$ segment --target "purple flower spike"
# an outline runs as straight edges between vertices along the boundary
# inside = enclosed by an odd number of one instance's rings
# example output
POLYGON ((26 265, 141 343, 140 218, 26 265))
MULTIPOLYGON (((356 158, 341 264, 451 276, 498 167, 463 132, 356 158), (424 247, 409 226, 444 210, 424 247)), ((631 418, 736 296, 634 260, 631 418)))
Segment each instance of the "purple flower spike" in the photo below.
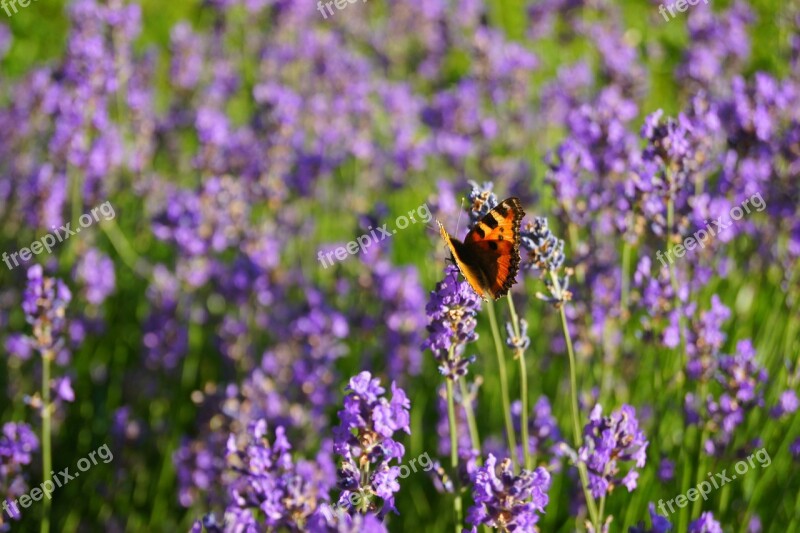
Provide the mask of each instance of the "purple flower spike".
POLYGON ((796 392, 790 389, 783 392, 780 397, 777 405, 770 412, 771 416, 775 418, 779 418, 785 415, 791 415, 796 411, 800 405, 796 392))
POLYGON ((796 438, 791 444, 790 443, 789 450, 791 454, 795 460, 800 460, 800 438, 796 438))
POLYGON ((399 464, 405 453, 403 445, 393 440, 394 433, 400 431, 410 434, 410 402, 403 390, 392 383, 392 397, 389 401, 384 395, 385 391, 378 378, 373 378, 369 372, 365 371, 351 378, 344 401, 344 409, 339 412, 340 425, 334 428, 334 451, 343 457, 338 473, 338 484, 342 491, 338 505, 352 514, 376 513, 380 519, 390 511, 396 511, 394 504, 394 495, 400 488, 398 480, 400 473, 400 466, 389 466, 393 459, 399 464))
MULTIPOLYGON (((7 501, 12 501, 27 492, 28 488, 26 477, 23 473, 23 466, 31 464, 32 458, 32 453, 39 449, 39 442, 36 436, 27 424, 8 422, 3 425, 0 437, 0 496, 7 501)), ((11 518, 17 521, 20 517, 20 511, 18 506, 12 504, 8 508, 8 513, 11 518)), ((5 513, 0 513, 0 531, 5 531, 5 513)))
POLYGON ((229 503, 225 513, 226 531, 252 531, 268 529, 304 530, 307 523, 316 511, 321 500, 326 500, 329 487, 327 477, 316 463, 300 460, 294 463, 291 453, 292 448, 281 425, 275 428, 273 439, 269 439, 267 424, 264 418, 250 424, 245 434, 231 434, 228 439, 226 456, 229 467, 235 476, 228 486, 229 503))
POLYGON ((478 336, 475 330, 477 323, 475 318, 481 307, 481 301, 466 281, 458 281, 459 272, 456 266, 448 265, 445 269, 444 279, 437 284, 435 290, 431 292, 430 299, 426 307, 429 323, 427 327, 429 336, 422 345, 423 349, 431 349, 438 363, 440 372, 449 379, 455 380, 467 374, 467 365, 473 361, 474 357, 466 358, 462 356, 466 344, 477 340, 478 336), (452 347, 452 358, 450 351, 452 347))
POLYGON ((493 191, 493 182, 487 182, 480 186, 475 181, 470 181, 471 191, 468 197, 470 204, 469 214, 471 222, 472 227, 500 203, 499 202, 496 195, 493 191))
POLYGON ((498 466, 496 456, 489 454, 484 466, 478 469, 473 486, 473 497, 476 503, 468 510, 467 521, 475 526, 486 525, 506 531, 533 531, 533 526, 539 521, 539 513, 543 513, 549 499, 547 492, 550 487, 551 478, 546 469, 540 467, 532 472, 523 469, 519 475, 514 475, 510 458, 503 459, 498 466))
POLYGON ((630 493, 637 485, 638 473, 636 468, 640 469, 645 466, 648 442, 639 427, 634 407, 623 405, 621 409, 606 417, 602 417, 602 408, 598 403, 592 411, 589 422, 584 429, 584 444, 579 451, 579 459, 587 464, 589 475, 589 484, 594 497, 599 498, 613 490, 616 485, 624 484, 630 493), (624 461, 636 461, 634 465, 623 478, 619 478, 620 467, 618 463, 624 461))
POLYGON ((719 522, 715 520, 711 512, 704 512, 698 519, 689 524, 688 533, 723 533, 723 530, 719 522))
POLYGON ((65 284, 60 280, 44 276, 41 265, 33 265, 28 271, 28 283, 23 298, 22 307, 25 313, 27 322, 33 326, 33 335, 36 349, 43 353, 48 352, 49 356, 53 357, 63 343, 61 337, 66 329, 66 308, 71 299, 71 293, 65 284))

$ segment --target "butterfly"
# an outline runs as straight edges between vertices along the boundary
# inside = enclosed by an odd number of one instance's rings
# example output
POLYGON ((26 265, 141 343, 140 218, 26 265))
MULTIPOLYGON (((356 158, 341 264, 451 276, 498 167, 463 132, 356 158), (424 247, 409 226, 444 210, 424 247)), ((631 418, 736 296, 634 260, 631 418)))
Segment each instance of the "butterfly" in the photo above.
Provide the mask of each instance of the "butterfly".
POLYGON ((496 300, 505 295, 515 282, 520 262, 520 223, 525 214, 518 198, 512 197, 504 200, 482 218, 466 236, 463 242, 449 235, 442 224, 438 221, 441 235, 450 249, 453 260, 471 287, 482 299, 487 300, 487 294, 496 300))

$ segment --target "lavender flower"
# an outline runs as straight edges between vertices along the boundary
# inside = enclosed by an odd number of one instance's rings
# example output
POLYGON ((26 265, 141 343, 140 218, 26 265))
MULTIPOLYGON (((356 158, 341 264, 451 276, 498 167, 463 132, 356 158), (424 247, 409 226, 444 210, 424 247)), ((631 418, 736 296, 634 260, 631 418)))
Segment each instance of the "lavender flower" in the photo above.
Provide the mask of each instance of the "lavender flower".
MULTIPOLYGON (((39 449, 39 441, 29 426, 24 423, 7 422, 3 426, 0 438, 0 498, 3 498, 3 508, 6 509, 6 501, 12 502, 20 496, 27 493, 28 487, 23 467, 29 465, 32 460, 32 453, 39 449)), ((19 520, 21 515, 19 507, 11 503, 8 507, 7 513, 13 520, 19 520)), ((6 512, 0 512, 0 531, 8 531, 5 521, 6 512)))
POLYGON ((96 248, 91 248, 82 256, 76 266, 74 275, 75 279, 85 285, 86 296, 86 301, 93 305, 101 305, 105 300, 114 290, 116 281, 114 269, 114 265, 110 258, 100 252, 96 248))
POLYGON ((665 457, 662 457, 658 469, 658 477, 661 482, 665 483, 670 481, 674 478, 675 474, 675 463, 671 460, 665 457))
POLYGON ((364 371, 350 379, 344 403, 344 409, 339 411, 340 425, 334 428, 334 451, 343 457, 337 476, 339 487, 342 491, 338 505, 355 513, 375 512, 381 518, 390 511, 397 512, 394 505, 394 495, 400 488, 397 480, 400 473, 399 467, 390 465, 393 459, 400 463, 405 452, 404 446, 393 439, 393 435, 400 430, 410 434, 409 421, 410 402, 402 389, 392 382, 392 400, 384 398, 385 389, 381 387, 379 379, 373 379, 369 372, 364 371))
POLYGON ((624 484, 630 493, 636 488, 639 475, 635 468, 644 468, 648 442, 639 427, 634 407, 623 405, 621 409, 606 417, 602 417, 602 408, 598 403, 592 411, 588 422, 584 429, 584 445, 579 449, 578 458, 587 465, 589 476, 589 486, 594 497, 599 498, 606 494, 611 493, 617 484, 624 484), (621 461, 636 461, 623 478, 619 477, 621 461))
POLYGON ((529 254, 523 259, 523 266, 532 269, 537 269, 544 272, 557 271, 563 264, 565 258, 564 253, 564 241, 555 237, 549 229, 547 219, 543 217, 535 217, 533 222, 529 221, 524 224, 521 233, 521 248, 529 254))
POLYGON ((430 336, 423 342, 422 349, 431 349, 438 363, 440 372, 449 379, 455 380, 466 374, 468 365, 473 361, 474 357, 464 358, 463 354, 466 344, 477 340, 478 336, 475 330, 477 324, 476 315, 480 311, 481 301, 466 281, 458 281, 458 268, 450 264, 444 270, 444 279, 437 284, 435 290, 431 292, 426 309, 429 321, 427 328, 430 336))
POLYGON ((494 186, 492 182, 487 182, 480 186, 475 181, 470 181, 471 190, 468 196, 470 205, 468 210, 471 222, 470 227, 474 226, 486 215, 499 204, 497 196, 492 190, 494 186))
POLYGON ((742 424, 748 411, 763 404, 763 389, 761 385, 767 382, 767 372, 755 360, 756 352, 749 339, 738 341, 734 356, 722 355, 720 359, 717 380, 723 387, 723 393, 717 398, 711 395, 705 400, 709 427, 713 435, 703 444, 708 454, 719 454, 732 439, 735 428, 742 424))
POLYGON ((317 510, 320 500, 325 501, 330 488, 328 476, 314 463, 302 460, 294 463, 291 454, 291 446, 286 437, 284 427, 276 427, 271 443, 267 436, 267 425, 263 419, 250 425, 246 434, 237 435, 231 434, 228 440, 226 457, 230 469, 235 477, 228 487, 230 501, 225 513, 228 528, 251 530, 286 527, 291 530, 303 530, 308 520, 317 510))
POLYGON ((723 530, 719 522, 715 520, 711 512, 703 512, 699 518, 689 524, 688 533, 723 533, 723 530))
POLYGON ((28 271, 28 280, 22 305, 27 321, 33 328, 34 347, 45 357, 53 358, 63 345, 63 337, 66 327, 65 310, 71 299, 71 293, 65 284, 60 280, 44 276, 41 265, 33 265, 28 271))
POLYGON ((564 275, 559 274, 565 258, 564 251, 564 241, 555 237, 549 230, 547 219, 542 217, 536 217, 533 222, 529 221, 523 224, 521 231, 522 268, 530 270, 538 270, 544 282, 549 294, 536 293, 537 298, 551 303, 557 307, 572 299, 572 294, 568 289, 572 270, 568 268, 564 270, 564 275))
POLYGON ((790 453, 795 460, 800 460, 800 438, 796 438, 789 446, 790 453))
POLYGON ((474 526, 471 531, 476 532, 479 525, 485 525, 504 531, 532 531, 539 518, 539 513, 543 513, 549 501, 548 494, 551 480, 550 475, 542 466, 531 472, 523 469, 519 475, 514 475, 510 458, 506 458, 498 464, 494 454, 489 454, 484 465, 477 470, 473 486, 473 497, 476 504, 468 510, 467 521, 474 526))
MULTIPOLYGON (((691 379, 707 380, 713 375, 719 361, 719 351, 727 337, 723 330, 723 325, 729 319, 731 314, 730 309, 723 304, 716 294, 711 297, 711 308, 701 312, 699 320, 691 322, 687 337, 687 352, 688 356, 687 369, 687 374, 691 379)), ((691 317, 695 313, 689 313, 691 317)))
POLYGON ((800 406, 800 400, 798 400, 797 394, 794 390, 790 389, 783 392, 780 397, 778 404, 774 406, 770 412, 770 415, 774 418, 779 418, 785 415, 792 415, 800 406))
POLYGON ((506 342, 507 346, 513 349, 516 353, 526 350, 530 344, 530 339, 527 333, 528 324, 526 320, 520 318, 519 322, 520 328, 520 335, 518 336, 515 334, 512 322, 506 322, 506 329, 507 335, 506 342))
POLYGON ((351 515, 338 508, 334 508, 327 504, 322 504, 319 511, 313 515, 308 524, 310 531, 322 533, 388 533, 388 530, 381 519, 371 513, 351 515))

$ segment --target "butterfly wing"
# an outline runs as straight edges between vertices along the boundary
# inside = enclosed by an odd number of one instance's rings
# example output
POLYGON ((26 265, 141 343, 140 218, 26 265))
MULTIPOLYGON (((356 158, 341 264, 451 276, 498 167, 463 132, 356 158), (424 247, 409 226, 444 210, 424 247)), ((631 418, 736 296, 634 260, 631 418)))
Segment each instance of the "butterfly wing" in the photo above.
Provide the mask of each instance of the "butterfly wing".
POLYGON ((488 289, 489 283, 484 277, 481 269, 477 267, 478 258, 460 241, 449 235, 442 224, 437 221, 439 225, 441 234, 451 252, 452 259, 456 264, 462 274, 472 288, 482 299, 486 299, 485 293, 488 289))
POLYGON ((469 232, 463 243, 451 237, 439 222, 440 231, 452 254, 454 260, 467 281, 476 293, 483 299, 487 299, 487 294, 497 299, 505 295, 514 283, 519 266, 519 227, 524 214, 518 198, 509 198, 502 202, 480 220, 476 226, 469 232))
POLYGON ((479 279, 485 280, 484 288, 495 299, 504 296, 515 282, 519 268, 520 258, 519 250, 520 240, 519 229, 524 212, 518 198, 514 197, 505 200, 484 216, 464 239, 464 259, 480 271, 479 279))

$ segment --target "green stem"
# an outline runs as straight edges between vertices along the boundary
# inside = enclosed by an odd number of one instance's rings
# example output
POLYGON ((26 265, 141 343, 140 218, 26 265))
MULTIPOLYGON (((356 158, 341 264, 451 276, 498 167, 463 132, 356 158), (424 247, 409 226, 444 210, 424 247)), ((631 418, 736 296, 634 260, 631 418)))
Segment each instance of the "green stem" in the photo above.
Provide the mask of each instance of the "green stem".
MULTIPOLYGON (((51 426, 50 393, 50 366, 53 355, 49 350, 43 352, 42 383, 41 387, 42 401, 42 450, 43 476, 44 482, 51 481, 50 471, 52 471, 51 450, 51 426)), ((43 501, 42 521, 40 527, 40 533, 49 533, 50 527, 50 509, 51 505, 50 498, 46 497, 43 501)))
MULTIPOLYGON (((458 471, 458 445, 457 424, 454 403, 453 385, 452 380, 446 379, 448 410, 449 425, 451 448, 451 464, 454 481, 459 480, 458 471)), ((455 532, 460 533, 462 521, 462 503, 460 486, 455 486, 454 510, 455 516, 455 532)))
MULTIPOLYGON (((581 442, 581 425, 578 404, 577 390, 578 392, 575 356, 563 303, 559 308, 561 318, 562 328, 568 352, 570 375, 570 389, 572 412, 572 417, 575 448, 576 452, 579 450, 581 442)), ((600 525, 603 518, 598 513, 594 499, 589 489, 588 474, 585 465, 581 460, 576 461, 590 517, 596 531, 600 531, 600 525)), ((550 273, 557 295, 561 292, 559 280, 555 273, 550 273)))
MULTIPOLYGON (((676 384, 678 392, 678 404, 681 405, 685 396, 685 379, 682 371, 684 358, 686 354, 684 332, 684 318, 680 310, 679 288, 674 266, 671 260, 668 267, 671 286, 673 290, 673 303, 674 309, 678 314, 679 336, 679 344, 678 357, 674 357, 677 368, 672 368, 672 375, 676 376, 676 384)), ((673 180, 669 175, 670 190, 667 202, 667 217, 666 240, 667 248, 671 247, 674 224, 674 199, 673 180)), ((679 517, 679 531, 688 528, 689 506, 682 508, 679 517)), ((690 480, 691 461, 686 461, 687 469, 682 478, 682 487, 684 494, 688 489, 690 480)), ((702 449, 702 436, 699 436, 698 449, 702 449)), ((688 459, 689 452, 684 450, 682 454, 688 459)))
MULTIPOLYGON (((494 301, 488 300, 487 305, 492 333, 498 362, 504 417, 508 442, 510 449, 509 456, 513 458, 515 453, 519 453, 517 448, 515 434, 512 421, 508 387, 508 382, 503 352, 494 307, 494 301)), ((518 456, 518 464, 523 464, 523 462, 518 456)))
POLYGON ((125 264, 134 272, 145 277, 149 276, 148 268, 144 262, 143 262, 119 227, 114 219, 109 219, 104 221, 100 226, 119 255, 125 264))
POLYGON ((532 465, 529 449, 528 418, 528 401, 527 372, 525 360, 524 350, 520 350, 518 359, 520 367, 521 399, 521 435, 525 469, 530 470, 532 465))
POLYGON ((631 254, 631 245, 626 239, 623 244, 621 283, 621 296, 620 300, 621 304, 620 319, 622 325, 626 323, 628 316, 628 312, 630 288, 630 282, 629 277, 631 254))
POLYGON ((479 435, 478 431, 471 399, 464 379, 462 378, 458 380, 460 388, 462 405, 464 409, 469 429, 471 442, 473 449, 477 451, 480 458, 480 451, 481 449, 479 435))
MULTIPOLYGON (((599 509, 598 515, 601 521, 604 514, 604 510, 606 499, 606 494, 603 494, 603 495, 600 500, 599 509)), ((599 531, 601 530, 597 530, 595 531, 599 531)))
MULTIPOLYGON (((576 366, 574 352, 570 336, 564 307, 562 306, 560 311, 562 326, 566 341, 569 359, 572 413, 573 427, 575 447, 576 451, 580 448, 581 436, 580 423, 580 419, 577 396, 577 385, 576 366)), ((578 459, 577 464, 582 483, 582 486, 590 516, 596 531, 600 531, 601 518, 598 514, 594 499, 589 490, 588 475, 585 464, 578 459)))
MULTIPOLYGON (((521 435, 525 469, 531 470, 532 464, 529 448, 528 409, 528 394, 527 371, 524 350, 520 349, 515 349, 515 356, 519 361, 520 368, 521 402, 521 435)), ((518 316, 515 309, 513 299, 510 294, 507 297, 511 318, 512 327, 518 340, 521 336, 521 330, 518 316)))

